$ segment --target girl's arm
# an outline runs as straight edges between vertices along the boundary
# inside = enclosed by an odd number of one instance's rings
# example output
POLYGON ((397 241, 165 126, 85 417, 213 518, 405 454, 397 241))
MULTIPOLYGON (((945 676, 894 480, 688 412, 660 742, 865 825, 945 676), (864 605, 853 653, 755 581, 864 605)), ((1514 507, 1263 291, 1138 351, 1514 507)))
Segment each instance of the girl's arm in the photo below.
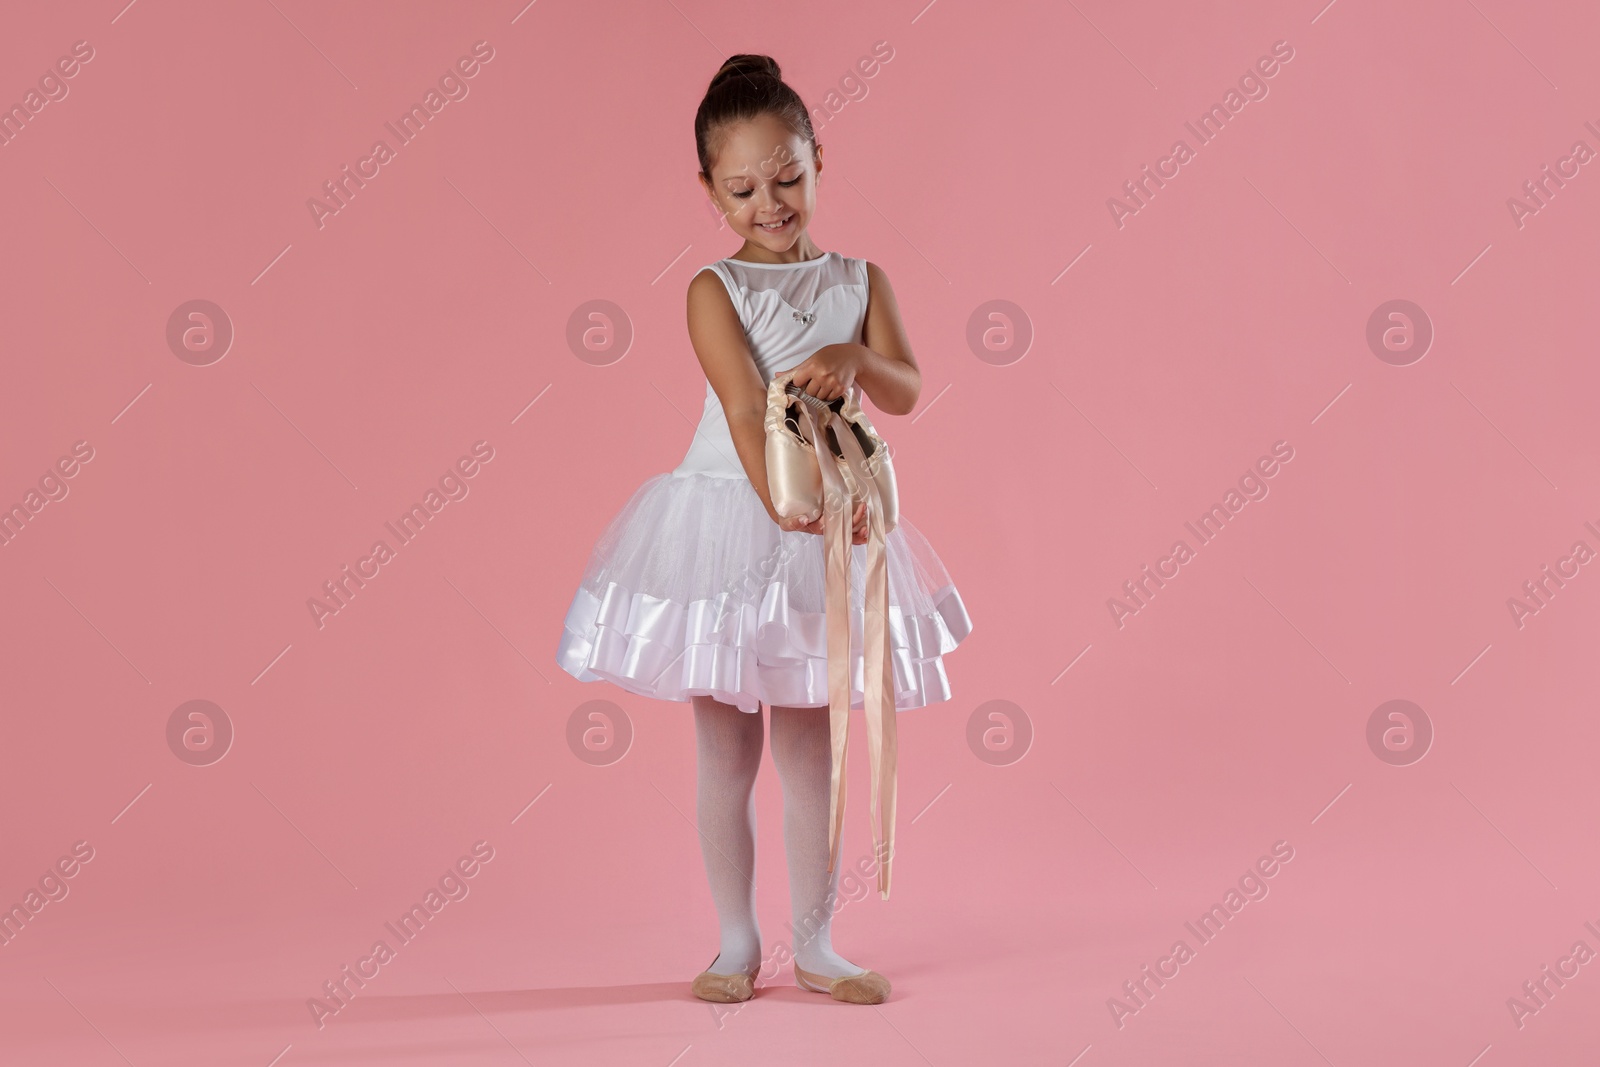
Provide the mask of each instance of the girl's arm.
POLYGON ((886 275, 877 265, 869 261, 867 267, 869 286, 869 303, 863 327, 863 341, 856 378, 875 405, 887 414, 905 415, 914 410, 920 393, 921 375, 910 346, 894 294, 886 275))
POLYGON ((891 415, 907 415, 915 408, 921 388, 921 376, 903 326, 893 291, 883 270, 868 261, 869 302, 862 329, 863 342, 824 345, 794 369, 794 383, 823 400, 837 399, 857 383, 880 410, 891 415))
POLYGON ((726 288, 714 271, 702 270, 692 280, 688 288, 687 311, 689 337, 706 377, 722 405, 740 462, 773 522, 781 522, 771 503, 765 463, 765 432, 766 390, 748 346, 744 331, 726 288))

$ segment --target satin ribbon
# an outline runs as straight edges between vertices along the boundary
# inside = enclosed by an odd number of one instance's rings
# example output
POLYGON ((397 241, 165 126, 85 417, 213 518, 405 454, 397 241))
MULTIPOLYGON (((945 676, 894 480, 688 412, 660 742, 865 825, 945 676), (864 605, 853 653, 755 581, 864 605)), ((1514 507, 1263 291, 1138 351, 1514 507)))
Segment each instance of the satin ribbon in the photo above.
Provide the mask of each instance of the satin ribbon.
POLYGON ((873 840, 878 863, 878 889, 883 900, 889 898, 897 788, 897 731, 889 641, 886 536, 883 501, 877 484, 868 471, 869 462, 847 421, 819 398, 803 396, 807 431, 818 456, 824 491, 824 549, 831 758, 829 848, 828 872, 834 872, 839 854, 846 797, 846 753, 849 729, 851 667, 849 580, 854 499, 838 461, 826 443, 823 430, 831 425, 854 483, 867 500, 869 533, 864 588, 863 644, 864 666, 864 704, 872 785, 873 840))

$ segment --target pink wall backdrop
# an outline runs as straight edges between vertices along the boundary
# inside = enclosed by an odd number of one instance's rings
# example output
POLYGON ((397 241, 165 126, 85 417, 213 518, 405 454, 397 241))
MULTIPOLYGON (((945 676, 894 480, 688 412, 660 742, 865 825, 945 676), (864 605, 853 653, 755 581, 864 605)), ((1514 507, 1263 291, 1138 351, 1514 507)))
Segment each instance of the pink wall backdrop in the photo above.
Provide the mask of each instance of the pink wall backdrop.
MULTIPOLYGON (((3 348, 0 426, 3 905, 0 1062, 25 1065, 586 1064, 1568 1065, 1589 1062, 1600 997, 1600 800, 1595 787, 1600 455, 1594 411, 1600 104, 1594 5, 1476 0, 1142 3, 633 0, 617 3, 75 0, 11 7, 0 42, 3 348), (696 829, 691 709, 574 681, 553 662, 564 612, 595 536, 641 481, 681 460, 706 385, 684 330, 685 286, 698 267, 738 250, 694 181, 693 111, 718 65, 733 52, 771 53, 811 107, 828 164, 812 238, 888 271, 925 379, 915 413, 874 417, 897 451, 903 506, 950 567, 976 628, 947 662, 954 699, 901 715, 900 828, 893 899, 853 898, 835 924, 840 950, 892 977, 894 998, 865 1011, 797 990, 786 968, 737 1007, 697 1002, 687 985, 717 949, 696 829), (382 539, 394 552, 336 613, 309 607, 382 539), (382 940, 392 956, 335 1012, 311 1004, 382 940), (569 340, 596 300, 611 303, 612 338, 594 351, 569 340), (386 527, 432 491, 437 514, 410 542, 386 527), (388 128, 432 90, 441 106, 409 141, 388 128), (615 729, 598 754, 568 740, 596 709, 615 729), (441 906, 410 940, 389 928, 432 890, 441 906), (349 168, 369 176, 338 204, 323 191, 349 168)), ((789 936, 779 788, 769 762, 758 784, 760 918, 770 946, 789 936)), ((856 741, 844 853, 869 851, 865 751, 856 741)))

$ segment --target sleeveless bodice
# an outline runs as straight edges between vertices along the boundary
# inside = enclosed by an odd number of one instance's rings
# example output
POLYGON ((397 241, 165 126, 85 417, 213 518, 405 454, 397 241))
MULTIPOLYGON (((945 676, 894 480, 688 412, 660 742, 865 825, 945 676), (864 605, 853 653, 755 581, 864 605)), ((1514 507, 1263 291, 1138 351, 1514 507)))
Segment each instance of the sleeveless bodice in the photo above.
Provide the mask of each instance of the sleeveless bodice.
MULTIPOLYGON (((700 269, 713 271, 721 278, 744 329, 746 341, 765 387, 778 374, 801 364, 824 345, 861 341, 869 294, 866 261, 830 252, 816 259, 790 264, 762 264, 724 258, 700 269)), ((734 446, 719 398, 708 381, 702 414, 685 458, 672 473, 747 477, 734 446)))

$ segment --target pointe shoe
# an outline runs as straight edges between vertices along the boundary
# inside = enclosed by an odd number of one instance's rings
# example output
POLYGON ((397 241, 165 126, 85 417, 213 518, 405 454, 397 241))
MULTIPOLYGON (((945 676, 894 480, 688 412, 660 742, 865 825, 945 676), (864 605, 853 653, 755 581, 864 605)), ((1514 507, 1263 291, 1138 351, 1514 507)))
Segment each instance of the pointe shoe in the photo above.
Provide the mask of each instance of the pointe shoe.
POLYGON ((753 977, 745 973, 737 973, 729 975, 718 974, 705 970, 693 980, 691 988, 694 995, 703 1000, 723 1003, 742 1002, 750 999, 754 992, 753 977))
POLYGON ((827 447, 838 468, 854 505, 871 499, 867 486, 860 485, 850 462, 846 460, 832 423, 838 422, 854 436, 864 458, 866 475, 874 484, 883 514, 885 534, 896 529, 898 518, 898 496, 894 470, 888 447, 859 405, 859 388, 853 387, 845 396, 825 402, 792 385, 792 372, 777 374, 769 383, 764 417, 765 455, 769 491, 775 511, 782 517, 814 521, 823 514, 827 499, 818 448, 827 447), (826 445, 817 445, 817 430, 826 445))
POLYGON ((875 971, 865 970, 858 974, 831 979, 807 972, 796 965, 794 969, 797 984, 804 990, 828 993, 833 999, 843 1002, 869 1005, 884 1002, 888 997, 891 986, 887 978, 875 971))
POLYGON ((764 418, 765 443, 764 452, 770 498, 777 515, 812 523, 823 514, 824 484, 816 447, 812 434, 812 421, 804 412, 803 402, 786 392, 787 379, 780 374, 769 384, 767 406, 764 418))
MULTIPOLYGON (((886 533, 895 529, 898 521, 898 494, 893 464, 886 444, 860 406, 860 390, 853 387, 845 396, 828 404, 840 417, 844 425, 855 438, 866 460, 868 476, 875 482, 884 511, 884 528, 886 533)), ((831 426, 825 433, 828 445, 838 461, 846 483, 856 500, 869 499, 865 489, 857 485, 855 475, 846 459, 831 426)))

